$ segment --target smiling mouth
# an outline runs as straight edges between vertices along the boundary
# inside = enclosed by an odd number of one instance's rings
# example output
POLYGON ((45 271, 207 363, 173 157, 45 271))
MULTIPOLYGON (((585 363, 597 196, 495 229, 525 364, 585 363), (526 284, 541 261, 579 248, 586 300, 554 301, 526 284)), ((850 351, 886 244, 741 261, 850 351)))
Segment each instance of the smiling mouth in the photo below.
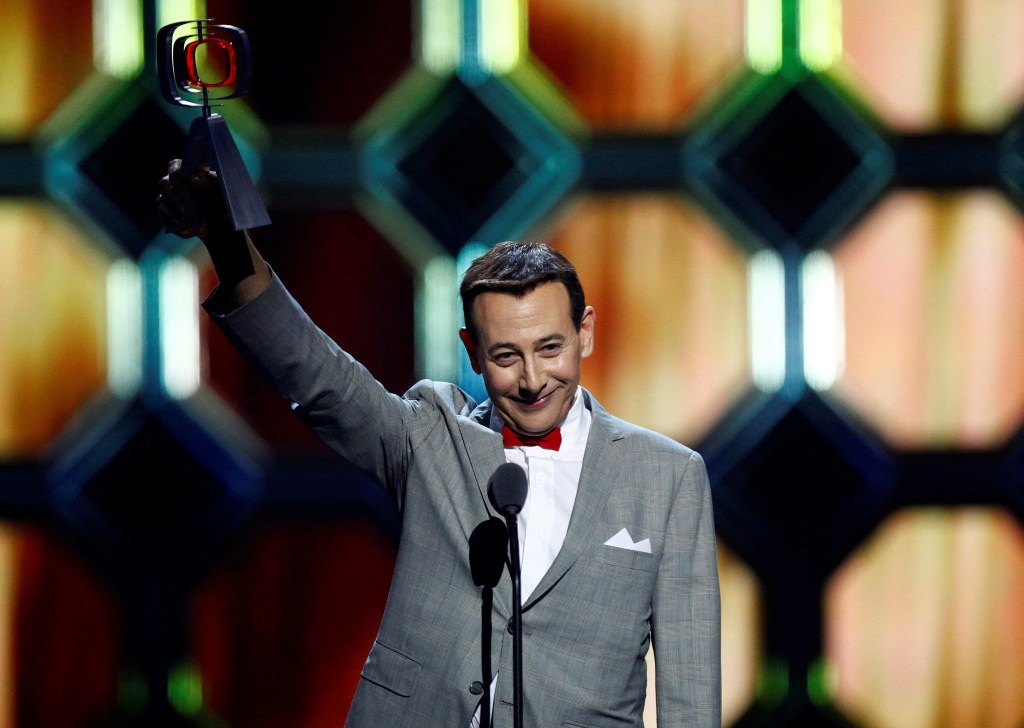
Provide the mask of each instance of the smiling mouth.
POLYGON ((538 409, 544 406, 551 398, 554 392, 549 392, 549 393, 535 399, 529 400, 525 400, 517 398, 510 398, 519 406, 524 409, 538 409))

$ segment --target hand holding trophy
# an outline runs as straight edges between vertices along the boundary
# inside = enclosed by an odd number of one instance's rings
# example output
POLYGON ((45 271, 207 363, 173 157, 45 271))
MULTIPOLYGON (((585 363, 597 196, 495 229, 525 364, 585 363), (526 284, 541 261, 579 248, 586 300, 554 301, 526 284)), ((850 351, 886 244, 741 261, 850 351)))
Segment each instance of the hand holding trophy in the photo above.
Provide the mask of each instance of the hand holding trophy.
POLYGON ((241 96, 249 90, 252 78, 250 45, 244 31, 235 26, 214 24, 209 20, 201 19, 168 24, 159 30, 157 38, 157 69, 162 93, 165 99, 174 105, 201 108, 203 113, 191 123, 181 164, 181 173, 191 175, 205 167, 215 174, 228 216, 235 231, 270 225, 270 218, 243 161, 225 120, 210 107, 216 102, 241 96), (220 61, 224 68, 218 80, 204 80, 200 75, 198 53, 204 52, 208 58, 220 61))

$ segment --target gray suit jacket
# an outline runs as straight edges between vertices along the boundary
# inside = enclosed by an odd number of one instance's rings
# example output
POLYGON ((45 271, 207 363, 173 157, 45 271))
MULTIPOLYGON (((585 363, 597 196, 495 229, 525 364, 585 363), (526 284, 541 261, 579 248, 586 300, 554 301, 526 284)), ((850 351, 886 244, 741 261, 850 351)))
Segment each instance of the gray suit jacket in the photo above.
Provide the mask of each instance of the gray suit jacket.
MULTIPOLYGON (((321 332, 275 278, 269 289, 249 304, 216 320, 229 337, 256 364, 313 430, 341 455, 373 476, 396 500, 402 512, 402 532, 391 589, 379 633, 365 665, 346 725, 373 728, 388 726, 466 728, 491 676, 500 672, 492 722, 498 728, 512 725, 512 638, 506 627, 511 617, 511 589, 507 569, 491 593, 474 583, 469 544, 474 532, 497 515, 486 494, 490 476, 505 460, 501 437, 488 428, 490 403, 478 406, 455 385, 423 381, 401 397, 388 393, 367 371, 321 332)), ((562 550, 523 608, 525 726, 641 726, 646 689, 645 655, 652 642, 655 648, 659 728, 690 726, 717 728, 720 724, 720 616, 713 519, 706 469, 700 455, 669 439, 614 418, 584 391, 585 403, 594 415, 576 501, 562 550), (624 526, 635 542, 650 538, 651 554, 604 545, 624 526)))

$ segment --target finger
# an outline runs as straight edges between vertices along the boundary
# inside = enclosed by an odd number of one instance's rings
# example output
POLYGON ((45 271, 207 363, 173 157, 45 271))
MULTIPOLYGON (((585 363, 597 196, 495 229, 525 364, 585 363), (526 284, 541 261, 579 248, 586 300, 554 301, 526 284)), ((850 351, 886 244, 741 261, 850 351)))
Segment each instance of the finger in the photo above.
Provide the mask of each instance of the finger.
POLYGON ((173 193, 172 181, 167 175, 158 181, 157 185, 158 197, 158 201, 163 197, 174 194, 173 193))
POLYGON ((167 178, 171 180, 172 182, 178 179, 182 174, 182 159, 172 159, 168 165, 168 169, 167 178))
POLYGON ((160 195, 157 199, 157 212, 163 218, 184 218, 186 211, 186 206, 178 199, 172 195, 160 195))
POLYGON ((209 190, 216 186, 217 182, 217 176, 215 171, 211 170, 206 166, 197 170, 189 176, 188 181, 193 187, 199 190, 209 190))

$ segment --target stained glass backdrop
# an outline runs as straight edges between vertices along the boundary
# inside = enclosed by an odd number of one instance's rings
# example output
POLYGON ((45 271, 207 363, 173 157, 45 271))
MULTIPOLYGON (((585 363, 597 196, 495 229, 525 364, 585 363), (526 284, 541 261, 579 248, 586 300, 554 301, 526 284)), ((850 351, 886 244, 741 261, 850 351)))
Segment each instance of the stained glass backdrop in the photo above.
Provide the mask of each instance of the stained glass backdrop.
POLYGON ((398 534, 397 513, 376 486, 324 452, 197 310, 215 281, 202 246, 163 234, 153 208, 156 181, 180 150, 191 114, 165 105, 155 85, 154 32, 163 23, 205 16, 246 28, 254 47, 255 89, 224 108, 275 222, 255 235, 270 262, 314 318, 396 392, 429 375, 481 392, 458 349, 456 280, 470 257, 503 238, 544 238, 576 260, 597 317, 597 348, 583 381, 615 413, 700 449, 713 477, 723 608, 724 724, 740 726, 852 725, 870 727, 1019 726, 1024 720, 1022 559, 1024 370, 1024 196, 1024 53, 1019 42, 1024 6, 1000 0, 387 0, 371 3, 256 4, 232 0, 7 0, 0 9, 0 509, 0 726, 146 725, 340 726, 383 607, 398 534))

